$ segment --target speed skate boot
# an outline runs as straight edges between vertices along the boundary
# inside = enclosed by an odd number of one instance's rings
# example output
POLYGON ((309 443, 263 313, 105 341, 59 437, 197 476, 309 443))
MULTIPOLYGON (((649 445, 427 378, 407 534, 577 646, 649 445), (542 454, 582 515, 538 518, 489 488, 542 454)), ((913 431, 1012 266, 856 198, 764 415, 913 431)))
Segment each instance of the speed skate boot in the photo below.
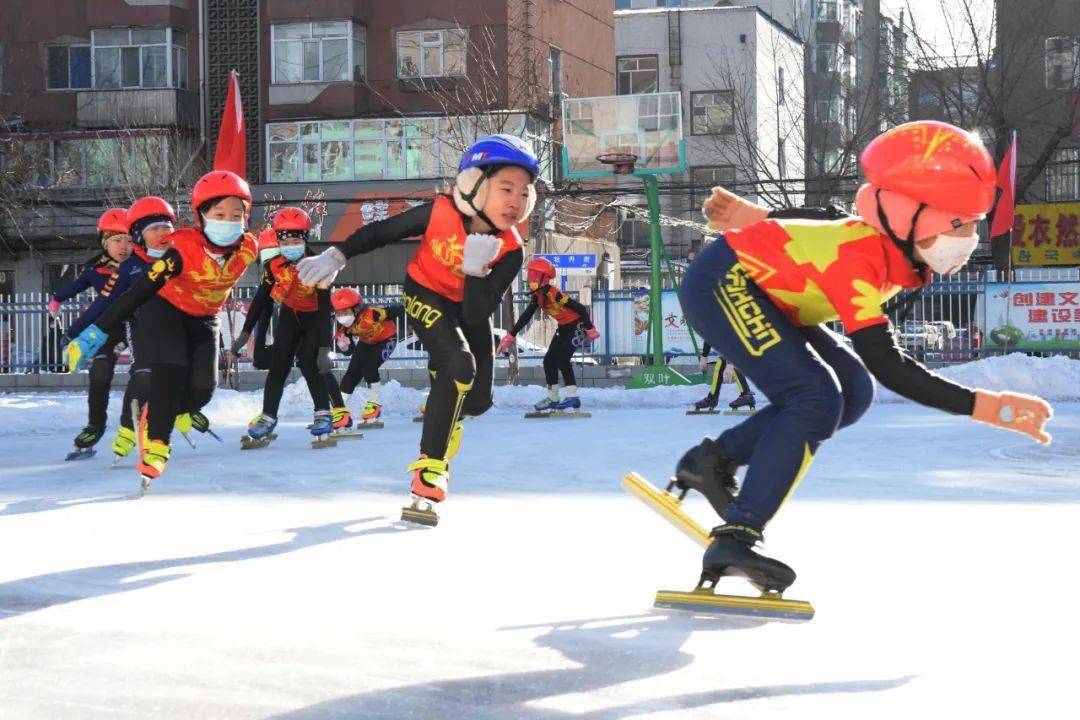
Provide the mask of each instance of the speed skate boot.
POLYGON ((702 442, 686 451, 677 463, 674 476, 666 488, 671 493, 675 487, 681 491, 679 499, 683 499, 689 490, 694 490, 702 494, 722 519, 728 505, 733 499, 737 491, 737 486, 735 474, 738 464, 726 455, 718 442, 706 436, 702 442))
POLYGON ((335 446, 336 442, 332 437, 332 414, 330 410, 315 410, 312 426, 308 432, 315 437, 310 446, 315 449, 335 446))
POLYGON ((726 524, 713 529, 711 535, 713 539, 703 556, 703 567, 699 588, 713 586, 721 577, 730 576, 743 577, 762 593, 782 594, 796 579, 796 572, 784 563, 757 553, 754 548, 755 544, 763 541, 762 533, 751 526, 737 524, 726 524))
POLYGON ((65 457, 67 461, 92 458, 96 453, 94 446, 100 440, 104 433, 104 427, 101 427, 87 424, 74 440, 74 450, 65 457))
POLYGON ((260 414, 249 422, 246 435, 241 438, 241 448, 246 450, 264 447, 277 438, 277 434, 273 432, 277 423, 277 418, 264 414, 260 414))
POLYGON ((756 408, 756 399, 755 395, 752 391, 746 390, 738 395, 729 405, 730 410, 738 410, 746 406, 750 411, 754 411, 756 408))
POLYGON ((377 402, 367 401, 361 416, 361 418, 365 423, 374 421, 381 417, 381 404, 377 402))
POLYGON ((402 509, 401 520, 434 527, 438 522, 438 516, 434 510, 434 505, 445 500, 449 477, 449 467, 446 461, 421 455, 419 459, 406 468, 413 473, 411 489, 411 505, 402 509))
POLYGON ((709 393, 702 399, 693 404, 694 409, 699 410, 712 410, 716 408, 718 401, 718 395, 715 393, 709 393))
POLYGON ((332 408, 332 428, 335 433, 345 432, 353 427, 353 421, 348 408, 343 406, 332 408))
POLYGON ((136 443, 136 438, 134 430, 121 425, 117 432, 111 447, 115 457, 114 463, 130 454, 135 447, 136 443))
POLYGON ((137 462, 136 467, 142 478, 141 487, 143 495, 149 490, 151 481, 159 477, 163 472, 169 459, 171 451, 170 446, 159 440, 147 440, 143 445, 140 458, 137 462))

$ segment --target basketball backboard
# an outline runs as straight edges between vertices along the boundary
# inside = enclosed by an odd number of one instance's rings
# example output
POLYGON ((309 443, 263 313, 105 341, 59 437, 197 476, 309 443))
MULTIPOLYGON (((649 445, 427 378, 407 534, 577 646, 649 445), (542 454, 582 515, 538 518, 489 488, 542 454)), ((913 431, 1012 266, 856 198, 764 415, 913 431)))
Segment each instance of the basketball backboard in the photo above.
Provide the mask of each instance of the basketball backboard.
POLYGON ((564 177, 568 179, 611 176, 613 168, 597 160, 597 156, 615 153, 628 153, 637 156, 633 174, 654 174, 677 173, 685 171, 685 152, 682 128, 680 92, 655 93, 567 99, 563 101, 563 134, 562 163, 564 177))

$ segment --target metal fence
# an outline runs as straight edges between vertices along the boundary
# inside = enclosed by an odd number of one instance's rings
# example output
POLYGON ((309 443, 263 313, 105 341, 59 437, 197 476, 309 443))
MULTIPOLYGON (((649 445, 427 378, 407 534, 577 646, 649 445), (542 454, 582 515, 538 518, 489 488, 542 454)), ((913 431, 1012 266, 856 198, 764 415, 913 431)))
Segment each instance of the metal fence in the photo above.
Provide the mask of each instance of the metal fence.
MULTIPOLYGON (((912 303, 902 321, 897 312, 892 313, 898 343, 915 356, 933 366, 963 362, 1006 351, 986 346, 986 322, 980 304, 989 284, 1006 281, 994 272, 939 277, 912 303)), ((67 341, 63 333, 93 299, 92 291, 64 304, 56 317, 47 314, 48 294, 30 293, 0 296, 0 373, 63 373, 62 350, 67 341)), ((575 360, 590 364, 633 364, 641 361, 646 349, 647 291, 636 289, 569 293, 589 306, 594 324, 601 333, 599 341, 582 347, 575 360)), ((526 363, 539 363, 556 326, 554 321, 539 314, 518 340, 518 358, 526 363)), ((238 288, 221 313, 222 348, 227 348, 242 326, 247 306, 256 288, 238 288)), ((398 346, 387 366, 425 366, 428 355, 402 319, 398 321, 398 346)), ((1073 268, 1060 270, 1028 271, 1014 275, 1014 282, 1030 281, 1075 286, 1080 279, 1080 270, 1073 268)), ((377 304, 401 302, 401 285, 357 286, 368 301, 377 304)), ((665 348, 665 362, 691 364, 701 342, 697 337, 695 342, 668 343, 665 348)), ((495 314, 496 341, 508 330, 509 319, 518 317, 530 299, 527 293, 514 294, 512 313, 500 308, 495 314)), ((682 324, 681 311, 668 317, 674 325, 682 324)), ((118 370, 124 371, 129 358, 121 356, 118 370)), ((1078 351, 1059 351, 1076 356, 1078 351)), ((242 357, 240 365, 251 361, 242 357)))

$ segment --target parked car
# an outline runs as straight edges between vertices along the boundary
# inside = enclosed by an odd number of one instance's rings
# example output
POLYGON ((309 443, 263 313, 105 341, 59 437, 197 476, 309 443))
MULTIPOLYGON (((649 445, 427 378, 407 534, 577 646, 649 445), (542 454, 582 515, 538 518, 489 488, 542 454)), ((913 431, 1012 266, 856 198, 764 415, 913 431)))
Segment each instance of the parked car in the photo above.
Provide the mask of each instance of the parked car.
POLYGON ((941 350, 943 345, 943 339, 942 328, 935 324, 920 320, 907 320, 896 331, 897 341, 900 346, 910 351, 918 353, 941 350))

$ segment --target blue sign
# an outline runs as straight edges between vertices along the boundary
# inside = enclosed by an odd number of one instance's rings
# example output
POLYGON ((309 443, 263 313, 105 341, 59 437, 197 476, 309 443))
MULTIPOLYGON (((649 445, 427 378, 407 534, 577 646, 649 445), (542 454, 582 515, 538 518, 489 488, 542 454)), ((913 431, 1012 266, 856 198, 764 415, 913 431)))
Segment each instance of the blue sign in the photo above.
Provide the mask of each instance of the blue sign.
POLYGON ((597 268, 597 256, 594 254, 539 254, 534 257, 542 257, 548 259, 557 270, 569 274, 588 274, 595 273, 597 268))

